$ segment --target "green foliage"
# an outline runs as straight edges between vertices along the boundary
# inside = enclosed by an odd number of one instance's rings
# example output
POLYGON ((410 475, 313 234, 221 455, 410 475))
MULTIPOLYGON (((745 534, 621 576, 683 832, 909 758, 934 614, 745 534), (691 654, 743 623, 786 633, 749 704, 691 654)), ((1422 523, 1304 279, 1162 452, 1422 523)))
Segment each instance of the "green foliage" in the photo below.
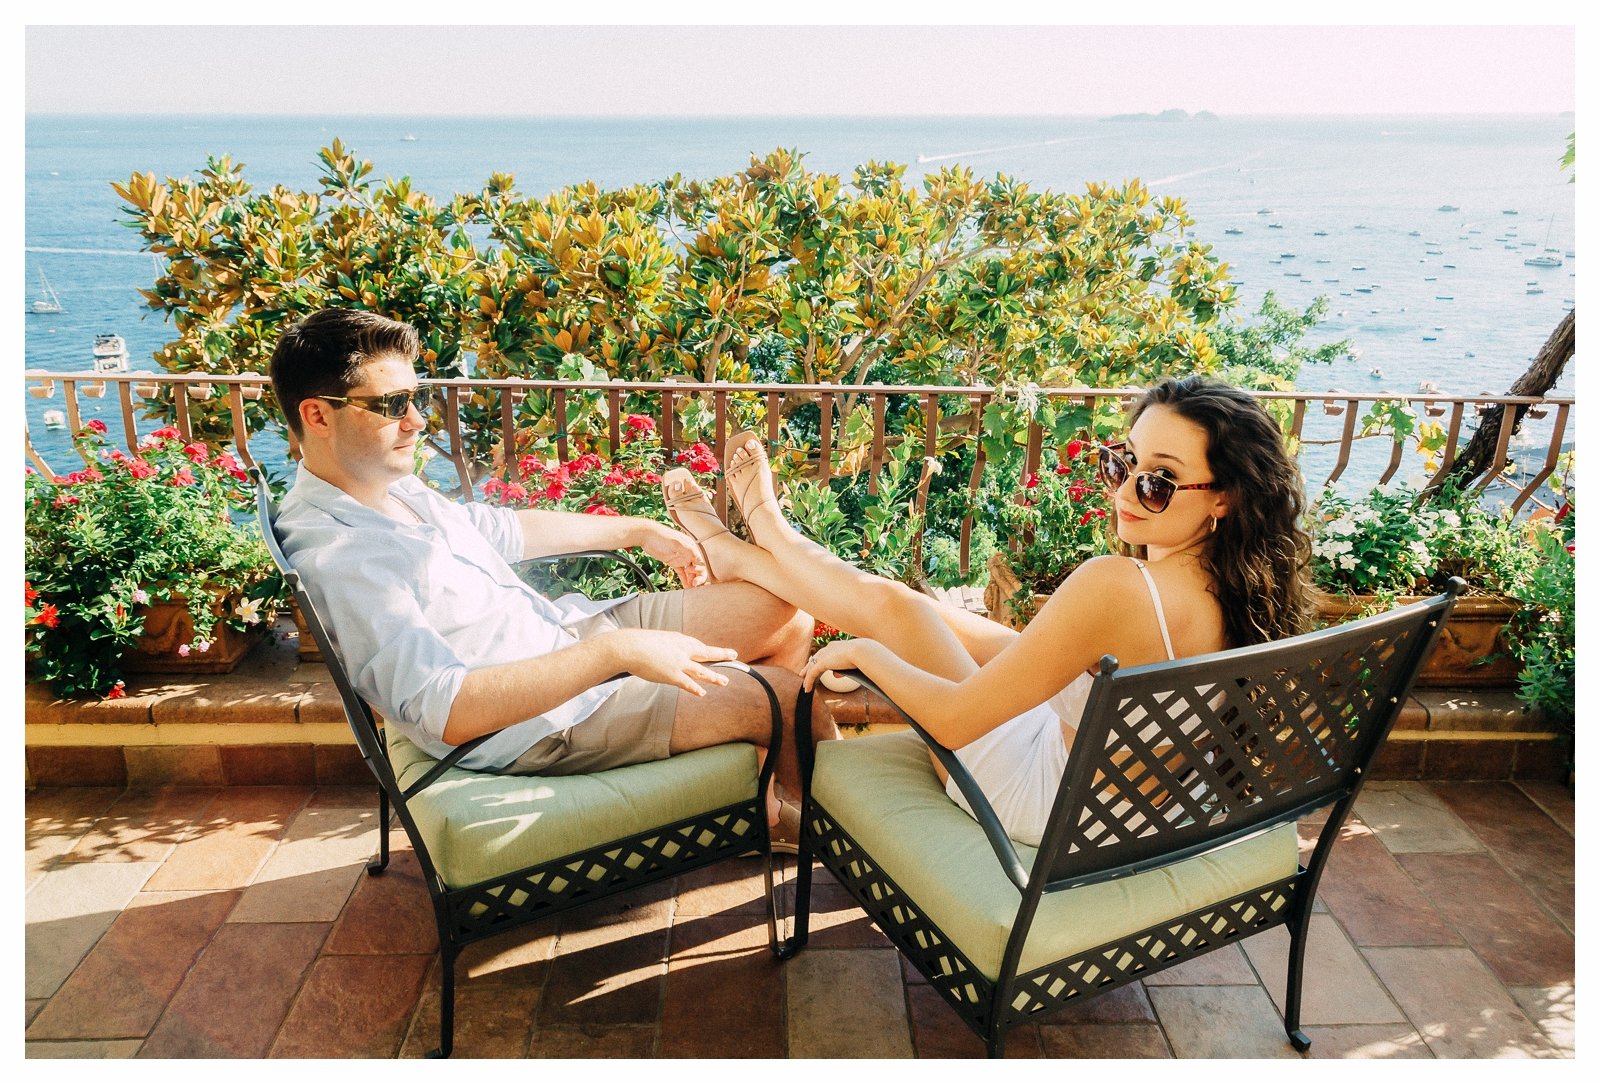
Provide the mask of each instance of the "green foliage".
POLYGON ((1572 170, 1573 174, 1569 179, 1569 183, 1575 183, 1575 131, 1569 134, 1566 150, 1560 162, 1560 167, 1564 170, 1572 170))
POLYGON ((37 678, 51 682, 58 696, 97 694, 113 697, 122 695, 121 657, 143 631, 145 603, 168 599, 185 601, 196 633, 190 651, 206 652, 219 619, 239 629, 269 629, 273 611, 286 604, 285 587, 257 533, 234 525, 229 513, 251 511, 254 499, 245 473, 227 452, 213 454, 202 442, 185 443, 176 429, 160 428, 145 438, 134 457, 105 446, 103 422, 93 421, 74 440, 94 466, 49 481, 30 470, 25 479, 25 638, 37 678), (215 603, 220 596, 231 609, 223 614, 215 603))
POLYGON ((1252 323, 1223 322, 1209 334, 1220 361, 1218 377, 1240 386, 1263 390, 1293 390, 1303 364, 1328 364, 1352 348, 1348 338, 1313 346, 1305 341, 1307 334, 1326 317, 1328 299, 1319 295, 1301 312, 1284 306, 1270 289, 1264 297, 1252 323))
POLYGON ((1028 595, 1051 593, 1082 561, 1112 551, 1114 533, 1109 496, 1098 476, 1094 445, 1077 439, 1066 443, 1058 463, 1019 478, 1007 471, 996 471, 989 497, 996 502, 1002 542, 1010 548, 1006 559, 1028 595))

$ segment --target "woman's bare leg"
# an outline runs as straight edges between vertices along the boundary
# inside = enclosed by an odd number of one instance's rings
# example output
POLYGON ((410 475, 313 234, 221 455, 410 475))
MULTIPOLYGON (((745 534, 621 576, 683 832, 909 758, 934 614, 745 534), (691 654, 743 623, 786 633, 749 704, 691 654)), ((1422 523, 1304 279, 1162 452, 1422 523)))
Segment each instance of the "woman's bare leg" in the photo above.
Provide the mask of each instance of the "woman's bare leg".
MULTIPOLYGON (((785 526, 792 538, 779 543, 778 553, 742 541, 730 534, 720 534, 702 542, 719 574, 755 583, 788 603, 851 635, 878 640, 901 658, 919 668, 951 680, 960 680, 976 671, 977 665, 940 614, 938 603, 907 586, 857 569, 785 526)), ((694 485, 691 478, 669 475, 665 483, 669 497, 683 491, 675 487, 694 485)))

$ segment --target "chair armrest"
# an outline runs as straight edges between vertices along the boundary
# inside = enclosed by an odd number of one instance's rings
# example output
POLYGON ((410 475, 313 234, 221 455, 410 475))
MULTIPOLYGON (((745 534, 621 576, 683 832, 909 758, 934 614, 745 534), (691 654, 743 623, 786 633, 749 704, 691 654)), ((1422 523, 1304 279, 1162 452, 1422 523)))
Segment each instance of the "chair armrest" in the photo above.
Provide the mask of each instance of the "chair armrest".
POLYGON ((552 565, 565 560, 580 558, 597 558, 611 560, 624 565, 640 591, 647 591, 651 589, 651 582, 648 575, 631 556, 620 550, 586 550, 569 553, 555 554, 526 559, 515 563, 519 566, 524 565, 544 566, 552 565))
MULTIPOLYGON (((1014 842, 1007 835, 987 798, 955 753, 930 735, 922 725, 901 707, 868 677, 858 670, 841 670, 836 673, 851 678, 881 697, 907 720, 955 782, 967 802, 990 844, 1003 871, 1020 891, 1025 891, 1029 875, 1016 851, 1014 842)), ((797 719, 797 730, 809 734, 809 694, 802 693, 806 722, 797 719)))

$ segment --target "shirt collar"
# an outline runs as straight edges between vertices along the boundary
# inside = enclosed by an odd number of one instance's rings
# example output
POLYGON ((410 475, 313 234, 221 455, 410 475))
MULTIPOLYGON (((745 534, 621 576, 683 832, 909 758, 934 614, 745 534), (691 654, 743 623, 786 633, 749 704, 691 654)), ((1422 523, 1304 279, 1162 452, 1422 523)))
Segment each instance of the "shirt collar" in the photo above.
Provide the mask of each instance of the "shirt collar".
MULTIPOLYGON (((298 467, 292 492, 300 499, 324 512, 336 520, 351 527, 385 527, 392 528, 405 526, 392 518, 362 504, 345 491, 311 472, 302 462, 298 467)), ((407 476, 391 484, 390 491, 402 496, 409 489, 408 482, 417 482, 413 476, 407 476)), ((408 502, 414 507, 416 502, 408 502)))

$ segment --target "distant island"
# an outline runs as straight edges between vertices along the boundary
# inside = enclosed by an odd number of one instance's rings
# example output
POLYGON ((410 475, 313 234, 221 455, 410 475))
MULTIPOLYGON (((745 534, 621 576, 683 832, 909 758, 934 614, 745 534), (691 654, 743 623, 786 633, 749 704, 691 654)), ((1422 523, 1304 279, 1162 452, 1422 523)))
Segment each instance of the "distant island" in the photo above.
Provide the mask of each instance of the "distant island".
POLYGON ((1201 111, 1191 114, 1182 109, 1168 109, 1157 114, 1143 113, 1119 114, 1101 118, 1102 121, 1121 122, 1163 122, 1168 123, 1194 121, 1218 121, 1217 115, 1209 111, 1201 111))

